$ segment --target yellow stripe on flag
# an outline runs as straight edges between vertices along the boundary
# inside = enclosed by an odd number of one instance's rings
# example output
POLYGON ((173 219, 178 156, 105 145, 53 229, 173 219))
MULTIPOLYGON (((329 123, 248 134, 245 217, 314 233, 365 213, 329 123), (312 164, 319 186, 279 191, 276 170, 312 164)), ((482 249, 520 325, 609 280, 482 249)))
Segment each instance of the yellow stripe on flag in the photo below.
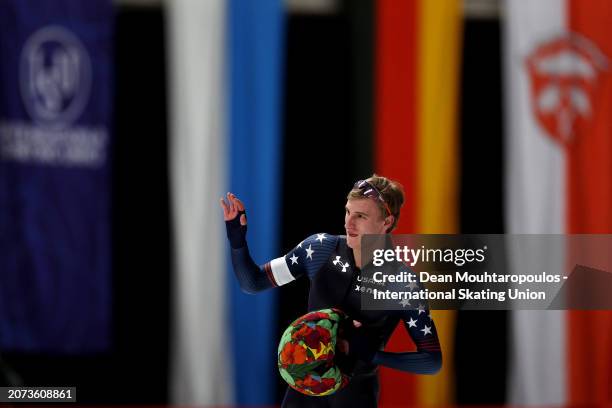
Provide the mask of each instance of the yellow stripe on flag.
MULTIPOLYGON (((419 62, 418 73, 419 80, 418 101, 419 134, 418 138, 419 180, 417 231, 421 233, 458 233, 458 182, 459 178, 458 153, 458 129, 457 125, 460 58, 462 39, 462 2, 458 0, 420 0, 419 62)), ((454 400, 453 364, 455 321, 456 313, 452 311, 432 311, 439 337, 443 355, 443 369, 435 376, 418 376, 418 403, 422 406, 436 406, 452 404, 454 400)))
POLYGON ((421 0, 420 19, 419 79, 419 121, 419 155, 419 207, 420 211, 418 230, 423 233, 455 233, 458 229, 457 211, 458 205, 457 192, 458 188, 457 129, 459 74, 460 76, 460 55, 462 39, 462 3, 458 0, 421 0))

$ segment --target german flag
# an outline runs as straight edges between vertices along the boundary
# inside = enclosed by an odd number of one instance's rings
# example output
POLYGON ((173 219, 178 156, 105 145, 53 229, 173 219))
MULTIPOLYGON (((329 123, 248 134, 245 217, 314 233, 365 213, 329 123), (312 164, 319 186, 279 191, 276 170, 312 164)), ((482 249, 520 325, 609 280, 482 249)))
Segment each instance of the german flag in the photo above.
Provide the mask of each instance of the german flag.
MULTIPOLYGON (((375 171, 383 175, 400 181, 406 189, 406 199, 397 233, 458 233, 458 134, 457 117, 462 29, 462 2, 455 0, 420 0, 401 2, 390 0, 379 0, 376 6, 375 105, 375 171)), ((381 406, 401 406, 414 405, 429 406, 453 403, 453 344, 455 312, 434 310, 433 315, 440 337, 444 361, 442 371, 434 376, 414 376, 381 368, 381 406)), ((406 351, 411 342, 403 329, 397 329, 387 347, 387 351, 406 351)))

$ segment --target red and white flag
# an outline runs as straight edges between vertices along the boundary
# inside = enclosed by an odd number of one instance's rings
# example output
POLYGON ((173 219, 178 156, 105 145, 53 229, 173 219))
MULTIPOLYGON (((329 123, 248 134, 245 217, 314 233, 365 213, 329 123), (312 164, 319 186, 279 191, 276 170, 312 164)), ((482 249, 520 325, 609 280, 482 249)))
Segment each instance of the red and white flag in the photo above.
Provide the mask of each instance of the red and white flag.
MULTIPOLYGON (((612 70, 612 3, 607 0, 554 0, 520 1, 506 1, 507 18, 505 42, 505 77, 507 153, 506 208, 507 231, 511 233, 612 233, 612 70)), ((546 311, 514 311, 511 320, 512 328, 509 397, 510 403, 524 405, 599 404, 612 402, 612 312, 546 311)))

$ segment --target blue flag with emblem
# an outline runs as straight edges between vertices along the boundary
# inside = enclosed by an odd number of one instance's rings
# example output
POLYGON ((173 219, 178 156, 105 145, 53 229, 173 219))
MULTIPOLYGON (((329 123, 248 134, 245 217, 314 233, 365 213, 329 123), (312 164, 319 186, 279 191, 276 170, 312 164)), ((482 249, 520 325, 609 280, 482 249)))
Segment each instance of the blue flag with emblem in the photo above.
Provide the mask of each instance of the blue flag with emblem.
POLYGON ((77 353, 106 350, 110 342, 110 301, 111 275, 109 154, 113 88, 112 57, 113 10, 110 0, 0 0, 0 148, 0 348, 4 350, 32 352, 77 353))

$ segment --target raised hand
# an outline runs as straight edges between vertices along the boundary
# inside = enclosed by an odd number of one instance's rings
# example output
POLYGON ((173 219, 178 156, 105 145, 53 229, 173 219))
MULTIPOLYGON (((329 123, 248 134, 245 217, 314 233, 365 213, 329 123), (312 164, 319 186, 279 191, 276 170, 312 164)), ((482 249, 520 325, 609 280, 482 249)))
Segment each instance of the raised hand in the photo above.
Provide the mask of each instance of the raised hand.
POLYGON ((239 213, 240 215, 240 225, 245 226, 247 223, 245 211, 245 207, 242 201, 236 197, 233 193, 228 192, 225 199, 220 197, 220 203, 223 210, 224 220, 229 221, 234 220, 239 213))
POLYGON ((226 232, 232 248, 237 249, 246 246, 247 221, 246 217, 244 204, 232 193, 228 192, 225 199, 221 197, 220 203, 223 210, 223 214, 226 226, 226 232))

